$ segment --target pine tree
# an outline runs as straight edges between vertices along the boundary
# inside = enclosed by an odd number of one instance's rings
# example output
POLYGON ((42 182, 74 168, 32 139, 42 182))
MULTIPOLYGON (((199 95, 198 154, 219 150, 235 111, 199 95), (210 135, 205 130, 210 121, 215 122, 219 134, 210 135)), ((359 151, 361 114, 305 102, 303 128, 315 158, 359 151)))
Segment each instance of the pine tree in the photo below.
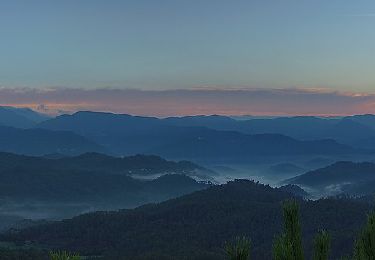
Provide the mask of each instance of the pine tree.
POLYGON ((53 260, 80 260, 82 259, 79 255, 70 253, 65 251, 60 251, 62 252, 50 252, 50 259, 53 260))
POLYGON ((275 242, 274 240, 273 251, 273 258, 276 260, 285 260, 294 259, 292 245, 287 239, 286 235, 284 234, 283 234, 276 238, 275 242))
POLYGON ((284 233, 279 237, 275 240, 273 250, 273 256, 275 260, 304 260, 302 241, 301 228, 299 220, 299 207, 297 201, 293 200, 289 200, 283 203, 284 230, 284 233))
POLYGON ((368 218, 366 226, 365 226, 355 244, 354 253, 354 259, 357 260, 364 260, 375 259, 375 211, 372 212, 372 213, 368 215, 368 218))
POLYGON ((227 256, 229 260, 250 260, 251 245, 251 241, 245 237, 238 237, 231 243, 227 243, 225 246, 225 251, 227 256))
POLYGON ((313 260, 328 260, 330 247, 330 238, 329 234, 325 231, 321 230, 323 231, 318 232, 314 239, 314 253, 313 260))

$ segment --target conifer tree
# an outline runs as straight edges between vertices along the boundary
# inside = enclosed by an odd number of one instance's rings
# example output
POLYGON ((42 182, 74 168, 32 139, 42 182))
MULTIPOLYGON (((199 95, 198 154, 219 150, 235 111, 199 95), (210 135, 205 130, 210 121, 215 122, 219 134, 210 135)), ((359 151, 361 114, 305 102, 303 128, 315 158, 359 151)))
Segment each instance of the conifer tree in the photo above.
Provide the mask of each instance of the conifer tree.
POLYGON ((323 231, 318 232, 314 239, 314 251, 313 260, 328 260, 330 247, 330 238, 329 234, 325 231, 321 230, 323 231))
POLYGON ((234 241, 225 245, 225 251, 227 256, 229 260, 250 260, 251 246, 251 242, 248 238, 244 237, 237 237, 234 241))
POLYGON ((375 211, 372 212, 372 213, 368 215, 368 219, 366 225, 360 234, 355 244, 354 253, 354 259, 357 260, 364 260, 375 259, 375 211))
POLYGON ((293 200, 289 200, 284 202, 283 207, 284 229, 284 233, 279 237, 275 240, 273 250, 273 256, 275 260, 304 260, 303 251, 302 241, 301 228, 299 218, 299 207, 297 201, 293 200))
POLYGON ((294 259, 293 256, 293 252, 292 245, 287 239, 287 238, 285 234, 283 234, 276 238, 275 242, 274 240, 273 251, 273 256, 274 260, 285 260, 294 259))
POLYGON ((62 252, 50 252, 50 259, 53 260, 80 260, 82 259, 79 255, 70 253, 65 251, 60 251, 62 252))

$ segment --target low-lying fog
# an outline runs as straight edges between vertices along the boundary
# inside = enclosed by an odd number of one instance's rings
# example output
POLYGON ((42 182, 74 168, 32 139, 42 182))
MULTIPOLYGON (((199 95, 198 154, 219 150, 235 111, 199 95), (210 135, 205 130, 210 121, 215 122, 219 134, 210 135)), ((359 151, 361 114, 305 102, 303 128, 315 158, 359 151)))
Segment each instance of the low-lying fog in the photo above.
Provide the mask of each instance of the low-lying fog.
MULTIPOLYGON (((337 161, 371 161, 374 159, 361 157, 357 158, 350 157, 330 158, 324 156, 309 158, 305 157, 297 158, 283 158, 267 159, 267 161, 258 161, 234 163, 222 162, 196 162, 213 171, 212 176, 203 175, 199 173, 190 176, 199 181, 206 181, 215 184, 223 184, 231 180, 238 179, 248 179, 252 180, 275 187, 286 184, 286 180, 305 173, 309 171, 327 166, 337 161)), ((10 227, 28 225, 32 224, 24 219, 39 220, 57 220, 66 218, 70 218, 77 215, 89 212, 101 210, 115 210, 120 209, 118 205, 83 203, 46 203, 34 201, 12 202, 12 200, 4 199, 0 201, 0 231, 10 227)), ((310 194, 312 199, 318 198, 321 196, 333 195, 341 190, 339 186, 331 186, 325 192, 313 190, 308 187, 300 187, 310 194)), ((133 178, 148 180, 156 179, 162 175, 160 174, 146 176, 134 175, 133 178)), ((132 208, 140 205, 135 202, 133 206, 128 206, 124 208, 132 208)))

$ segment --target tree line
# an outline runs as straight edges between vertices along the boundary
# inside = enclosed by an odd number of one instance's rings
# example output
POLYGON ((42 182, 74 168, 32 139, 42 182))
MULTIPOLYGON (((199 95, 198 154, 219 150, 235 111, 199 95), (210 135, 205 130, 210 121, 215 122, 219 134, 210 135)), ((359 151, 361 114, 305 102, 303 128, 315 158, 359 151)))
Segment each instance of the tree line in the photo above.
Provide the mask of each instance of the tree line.
MULTIPOLYGON (((284 222, 283 233, 276 237, 273 244, 272 254, 274 260, 302 260, 306 259, 303 249, 301 227, 300 223, 299 206, 296 200, 288 200, 283 203, 283 218, 284 222)), ((373 211, 368 215, 366 224, 363 228, 355 242, 352 255, 346 256, 342 256, 341 260, 351 259, 354 260, 375 260, 375 211, 373 211)), ((225 250, 228 260, 251 260, 251 240, 246 237, 238 237, 233 241, 225 244, 225 250)), ((329 260, 330 250, 331 238, 328 232, 324 230, 320 230, 315 236, 313 243, 313 247, 314 249, 312 257, 313 260, 329 260)))

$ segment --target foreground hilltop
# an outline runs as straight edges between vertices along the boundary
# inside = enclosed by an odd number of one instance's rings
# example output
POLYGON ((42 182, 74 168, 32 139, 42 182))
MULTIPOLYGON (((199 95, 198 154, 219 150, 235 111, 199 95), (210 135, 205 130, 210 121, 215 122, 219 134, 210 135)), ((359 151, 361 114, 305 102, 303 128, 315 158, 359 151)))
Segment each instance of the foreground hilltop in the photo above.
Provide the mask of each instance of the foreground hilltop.
MULTIPOLYGON (((246 235, 252 239, 253 249, 253 256, 257 259, 269 259, 271 255, 272 243, 276 234, 280 232, 282 227, 281 202, 294 196, 281 189, 275 189, 261 184, 243 180, 238 180, 221 186, 216 186, 158 204, 147 205, 133 210, 127 210, 112 212, 99 212, 82 215, 71 219, 30 228, 9 234, 1 239, 18 243, 29 242, 49 248, 65 249, 86 255, 105 256, 105 259, 185 259, 189 257, 196 259, 224 259, 224 253, 222 249, 225 242, 239 235, 246 235)), ((326 229, 333 236, 332 247, 332 257, 337 257, 351 252, 354 239, 361 226, 365 221, 366 212, 371 208, 368 204, 349 199, 327 199, 315 201, 306 201, 300 200, 304 241, 311 241, 314 234, 320 229, 326 229)), ((310 244, 306 243, 305 249, 309 255, 311 251, 310 244)))

